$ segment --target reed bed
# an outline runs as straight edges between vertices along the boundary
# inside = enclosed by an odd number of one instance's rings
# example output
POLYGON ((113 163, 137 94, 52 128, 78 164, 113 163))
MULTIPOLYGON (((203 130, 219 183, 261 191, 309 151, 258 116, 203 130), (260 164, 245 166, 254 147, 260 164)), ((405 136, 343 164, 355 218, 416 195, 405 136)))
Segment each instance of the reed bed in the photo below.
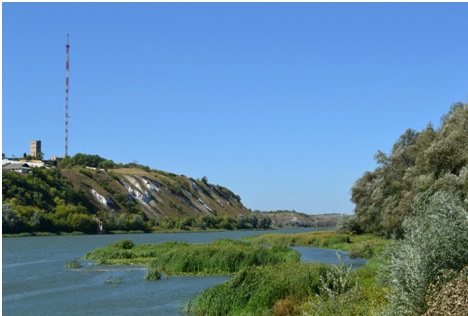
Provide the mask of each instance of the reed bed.
POLYGON ((255 246, 250 243, 230 240, 221 240, 208 244, 198 244, 183 248, 176 248, 162 255, 152 263, 154 266, 168 274, 186 274, 209 275, 232 274, 237 272, 247 267, 254 266, 272 265, 284 262, 299 262, 301 257, 299 253, 286 247, 278 247, 266 248, 262 246, 255 246))
POLYGON ((269 245, 298 246, 302 246, 326 248, 347 251, 349 252, 351 257, 371 258, 383 251, 390 242, 390 240, 370 234, 358 235, 352 235, 336 233, 335 231, 321 231, 317 232, 312 232, 292 234, 279 234, 281 233, 266 234, 247 238, 254 244, 259 245, 269 245))
POLYGON ((273 307, 279 302, 283 305, 293 307, 297 299, 304 299, 319 293, 322 279, 326 276, 329 266, 325 264, 312 264, 297 262, 285 262, 274 265, 248 267, 237 274, 230 280, 207 290, 200 295, 195 296, 183 305, 181 309, 185 312, 196 315, 270 315, 273 307))
POLYGON ((318 232, 311 232, 292 234, 285 234, 279 233, 265 234, 257 236, 250 237, 250 239, 254 244, 271 245, 298 246, 308 246, 329 248, 335 245, 339 244, 343 244, 350 243, 350 239, 349 235, 345 234, 339 234, 333 231, 320 231, 318 232))
POLYGON ((209 244, 192 244, 185 242, 169 242, 161 244, 153 244, 135 245, 129 240, 120 241, 103 248, 94 250, 86 254, 84 259, 98 260, 99 263, 112 264, 146 264, 151 269, 164 272, 168 275, 175 274, 214 275, 233 274, 247 267, 269 265, 285 262, 300 262, 300 254, 296 251, 284 246, 265 247, 260 245, 254 245, 248 242, 222 239, 209 244))

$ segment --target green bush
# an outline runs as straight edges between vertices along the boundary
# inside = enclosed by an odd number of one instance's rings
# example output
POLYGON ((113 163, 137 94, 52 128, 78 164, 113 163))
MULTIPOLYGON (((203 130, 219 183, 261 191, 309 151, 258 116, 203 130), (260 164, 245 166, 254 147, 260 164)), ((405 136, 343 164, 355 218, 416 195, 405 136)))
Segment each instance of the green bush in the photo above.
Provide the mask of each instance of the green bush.
POLYGON ((135 246, 133 242, 134 241, 128 240, 123 240, 116 242, 111 245, 117 248, 126 249, 131 249, 135 246))
POLYGON ((406 315, 421 314, 425 312, 427 308, 426 297, 430 284, 435 283, 438 278, 449 270, 460 271, 468 264, 468 210, 454 193, 439 192, 423 200, 419 203, 416 216, 405 221, 405 235, 403 240, 395 242, 393 247, 388 250, 388 262, 381 276, 382 280, 392 287, 392 292, 389 297, 390 303, 386 315, 406 315))

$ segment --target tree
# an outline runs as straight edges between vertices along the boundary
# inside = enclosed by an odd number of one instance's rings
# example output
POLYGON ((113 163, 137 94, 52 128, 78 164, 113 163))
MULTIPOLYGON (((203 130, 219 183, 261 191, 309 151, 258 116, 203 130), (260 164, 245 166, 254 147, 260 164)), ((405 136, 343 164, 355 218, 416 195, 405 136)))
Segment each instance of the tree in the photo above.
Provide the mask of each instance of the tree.
POLYGON ((366 172, 356 181, 351 190, 352 194, 351 200, 355 203, 355 214, 359 223, 364 231, 390 236, 395 234, 401 238, 403 234, 402 224, 405 218, 412 216, 416 195, 426 192, 427 197, 439 191, 451 191, 456 192, 463 198, 468 198, 468 191, 464 179, 464 171, 468 166, 468 136, 468 104, 463 105, 458 103, 451 107, 449 114, 445 115, 442 120, 442 126, 436 131, 430 123, 426 128, 419 133, 409 128, 397 139, 389 156, 379 150, 374 157, 378 165, 375 170, 366 172))
POLYGON ((7 203, 8 204, 3 204, 2 209, 2 228, 4 233, 12 233, 19 232, 22 224, 18 215, 17 212, 12 209, 11 204, 7 203))

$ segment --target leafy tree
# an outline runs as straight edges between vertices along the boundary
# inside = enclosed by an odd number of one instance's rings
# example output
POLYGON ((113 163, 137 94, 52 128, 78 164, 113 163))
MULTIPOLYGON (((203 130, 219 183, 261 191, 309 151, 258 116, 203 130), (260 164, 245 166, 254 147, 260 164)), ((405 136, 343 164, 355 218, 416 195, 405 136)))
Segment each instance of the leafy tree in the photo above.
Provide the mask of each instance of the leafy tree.
POLYGON ((357 220, 364 231, 381 234, 403 236, 403 229, 402 224, 405 218, 412 216, 415 199, 420 194, 425 192, 429 196, 439 191, 449 191, 457 192, 463 200, 468 197, 468 193, 465 176, 465 171, 468 166, 468 146, 463 145, 468 143, 468 105, 457 103, 451 107, 450 112, 442 118, 442 126, 436 131, 430 123, 421 133, 408 129, 402 134, 393 146, 390 154, 388 155, 380 151, 374 157, 378 165, 375 170, 366 172, 356 181, 351 190, 352 194, 351 200, 356 204, 355 211, 357 220))
POLYGON ((17 212, 12 209, 11 204, 7 203, 8 204, 3 204, 2 209, 2 228, 4 233, 15 233, 20 231, 21 229, 22 223, 19 216, 18 216, 17 212))

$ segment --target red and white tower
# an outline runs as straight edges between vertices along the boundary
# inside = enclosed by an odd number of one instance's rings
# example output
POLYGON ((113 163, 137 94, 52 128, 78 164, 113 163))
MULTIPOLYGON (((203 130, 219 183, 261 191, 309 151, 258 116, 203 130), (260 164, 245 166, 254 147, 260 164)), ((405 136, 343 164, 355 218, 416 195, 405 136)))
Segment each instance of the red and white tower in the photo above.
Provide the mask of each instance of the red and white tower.
POLYGON ((66 54, 66 77, 65 82, 66 86, 65 88, 66 96, 65 101, 66 105, 65 114, 65 157, 68 157, 68 129, 69 109, 69 46, 70 48, 69 41, 69 36, 67 33, 66 54))

